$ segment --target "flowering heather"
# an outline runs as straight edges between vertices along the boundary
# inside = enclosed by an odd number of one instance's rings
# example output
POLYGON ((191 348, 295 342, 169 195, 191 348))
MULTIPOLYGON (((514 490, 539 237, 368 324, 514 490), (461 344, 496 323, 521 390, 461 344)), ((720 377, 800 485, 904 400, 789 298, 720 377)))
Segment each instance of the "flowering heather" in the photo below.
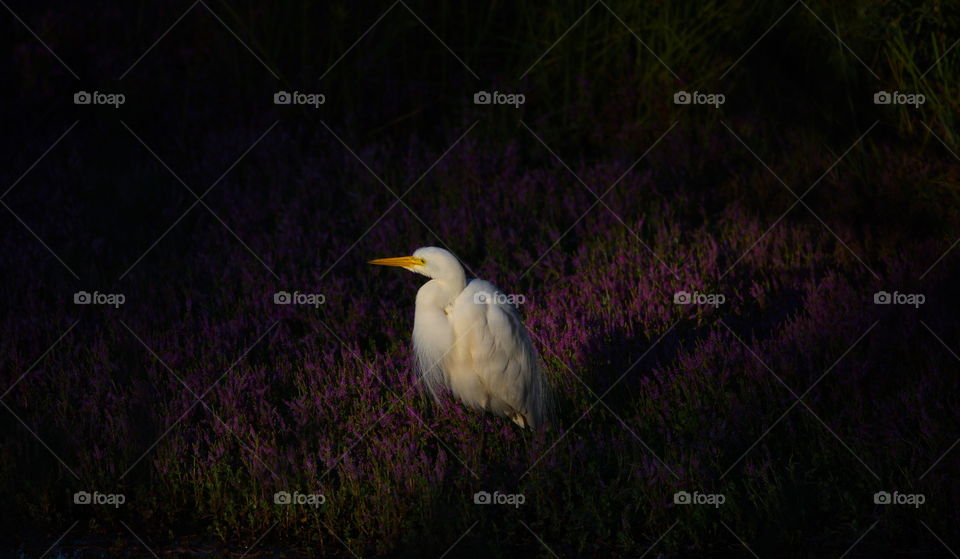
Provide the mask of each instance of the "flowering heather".
MULTIPOLYGON (((181 526, 229 542, 251 542, 273 524, 272 540, 339 553, 337 538, 366 553, 389 553, 421 541, 451 542, 476 519, 523 547, 525 527, 509 518, 516 515, 556 550, 592 549, 627 554, 679 519, 664 548, 724 545, 722 520, 750 541, 760 541, 803 501, 820 513, 803 521, 802 534, 827 531, 839 542, 850 535, 840 527, 900 522, 870 503, 881 487, 913 486, 933 496, 955 490, 948 463, 915 481, 950 444, 956 426, 951 375, 958 332, 950 314, 949 261, 916 281, 944 246, 933 241, 896 249, 853 248, 882 276, 879 282, 826 232, 798 218, 784 220, 727 274, 723 273, 768 227, 736 200, 713 212, 657 163, 683 156, 683 140, 668 141, 619 184, 608 202, 623 224, 604 209, 590 213, 524 277, 519 276, 589 205, 589 195, 559 165, 523 166, 516 161, 529 146, 513 142, 498 153, 467 139, 411 194, 409 204, 440 239, 451 240, 470 269, 528 297, 523 312, 560 394, 563 427, 532 436, 499 419, 471 412, 454 402, 433 406, 414 385, 409 346, 415 278, 375 273, 362 260, 439 241, 405 209, 392 210, 328 273, 326 268, 357 239, 360 215, 377 217, 389 198, 342 195, 336 203, 324 193, 331 184, 369 181, 360 167, 333 149, 302 167, 268 167, 286 147, 281 133, 223 185, 232 203, 212 202, 226 222, 238 224, 245 241, 280 277, 274 276, 213 220, 197 220, 178 234, 194 240, 186 252, 160 246, 125 279, 112 285, 128 299, 120 309, 72 306, 70 281, 40 286, 30 273, 9 276, 8 293, 20 293, 4 320, 5 381, 10 384, 29 371, 4 400, 66 464, 62 465, 10 416, 3 446, 3 476, 24 528, 83 520, 88 532, 106 531, 121 521, 136 526, 160 546, 166 527, 181 526), (674 509, 672 494, 687 487, 726 494, 722 511, 705 520, 674 509), (71 493, 86 487, 123 492, 128 502, 121 508, 94 513, 68 504, 71 493), (486 488, 523 493, 527 499, 521 510, 478 511, 471 495, 486 488), (887 286, 912 286, 928 297, 922 308, 874 305, 873 293, 887 286), (283 491, 322 492, 327 502, 316 509, 273 506, 273 493, 283 491), (325 294, 319 307, 274 305, 273 293, 283 290, 325 294), (720 307, 674 304, 675 291, 726 294, 720 307), (68 335, 31 370, 31 362, 76 321, 68 335), (19 479, 32 479, 40 493, 15 491, 19 479), (571 516, 585 519, 576 532, 559 528, 571 516), (750 447, 775 422, 771 433, 750 447)), ((371 148, 358 153, 374 169, 396 166, 401 185, 428 164, 429 150, 415 145, 397 162, 371 148)), ((10 270, 53 269, 41 246, 12 250, 23 234, 11 225, 6 233, 10 270)), ((587 184, 609 184, 630 163, 615 160, 574 168, 587 184)), ((924 511, 955 519, 953 503, 930 499, 924 511)), ((763 177, 741 160, 724 181, 734 182, 740 172, 763 177)), ((80 277, 94 273, 92 263, 76 265, 80 277)), ((837 225, 836 233, 851 240, 857 236, 837 225)))

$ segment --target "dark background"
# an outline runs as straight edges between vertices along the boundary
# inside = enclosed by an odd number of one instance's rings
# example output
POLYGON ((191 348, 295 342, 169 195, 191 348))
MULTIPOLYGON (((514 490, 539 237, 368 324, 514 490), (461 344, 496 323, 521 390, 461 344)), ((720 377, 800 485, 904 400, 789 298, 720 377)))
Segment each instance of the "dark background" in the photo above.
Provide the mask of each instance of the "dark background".
POLYGON ((278 3, 205 1, 194 3, 3 4, 1 216, 3 320, 0 471, 5 551, 12 556, 178 553, 450 556, 533 554, 548 556, 875 556, 879 551, 948 557, 957 541, 957 259, 957 98, 960 14, 951 2, 747 3, 278 3), (447 246, 472 272, 532 301, 522 309, 560 397, 562 428, 534 436, 450 402, 436 407, 414 391, 408 344, 417 279, 365 266, 370 258, 403 255, 425 245, 447 246), (329 502, 315 511, 276 507, 271 494, 296 488, 325 493, 329 502), (517 510, 477 507, 475 490, 525 493, 528 504, 517 510), (72 495, 80 490, 125 493, 128 503, 117 509, 74 505, 72 495), (678 490, 724 493, 728 503, 718 509, 674 506, 678 490), (279 290, 325 294, 322 308, 277 307, 271 298, 279 290), (726 294, 727 303, 717 309, 673 305, 679 290, 726 294), (122 92, 127 102, 119 108, 73 104, 75 91, 122 92), (872 495, 881 490, 926 495, 920 508, 874 505, 872 495), (274 105, 277 90, 324 93, 320 108, 274 105), (121 308, 73 305, 74 292, 124 293, 121 308), (680 90, 723 93, 721 108, 673 104, 680 90), (525 94, 520 107, 474 105, 479 90, 525 94), (880 90, 924 93, 923 106, 875 105, 880 90), (880 290, 924 294, 920 308, 872 303, 880 290))

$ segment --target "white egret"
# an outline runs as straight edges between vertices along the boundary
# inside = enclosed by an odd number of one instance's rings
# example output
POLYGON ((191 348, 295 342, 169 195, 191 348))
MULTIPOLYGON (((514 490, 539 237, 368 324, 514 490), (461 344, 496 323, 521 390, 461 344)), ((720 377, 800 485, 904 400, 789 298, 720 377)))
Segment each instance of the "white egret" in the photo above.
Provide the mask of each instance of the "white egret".
POLYGON ((409 256, 371 260, 370 264, 399 267, 431 278, 417 292, 413 334, 413 345, 417 366, 425 384, 436 401, 438 388, 446 387, 467 406, 510 418, 522 428, 537 429, 549 424, 552 407, 552 390, 543 375, 538 354, 512 300, 490 282, 478 279, 466 280, 463 267, 453 254, 438 247, 422 247, 409 256))

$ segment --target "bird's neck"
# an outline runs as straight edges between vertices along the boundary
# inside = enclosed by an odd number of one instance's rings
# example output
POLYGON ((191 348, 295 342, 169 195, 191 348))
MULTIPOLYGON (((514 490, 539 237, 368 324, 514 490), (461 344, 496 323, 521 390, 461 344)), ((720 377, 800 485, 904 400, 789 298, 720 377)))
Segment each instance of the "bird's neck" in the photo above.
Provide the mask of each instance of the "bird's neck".
POLYGON ((435 278, 434 281, 438 284, 445 294, 449 296, 449 300, 453 300, 462 292, 466 285, 464 272, 460 271, 458 274, 447 276, 443 278, 435 278))
POLYGON ((453 302, 466 286, 465 277, 464 272, 460 271, 459 272, 446 274, 442 277, 436 277, 430 280, 424 287, 424 295, 437 305, 444 306, 453 302))

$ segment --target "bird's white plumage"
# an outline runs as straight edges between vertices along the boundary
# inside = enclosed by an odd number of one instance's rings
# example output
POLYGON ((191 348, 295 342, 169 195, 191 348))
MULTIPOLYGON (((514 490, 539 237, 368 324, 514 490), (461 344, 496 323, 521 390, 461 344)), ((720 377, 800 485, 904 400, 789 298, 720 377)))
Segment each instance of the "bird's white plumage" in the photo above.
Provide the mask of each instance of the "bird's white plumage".
POLYGON ((381 264, 399 266, 432 278, 417 293, 413 343, 417 364, 425 384, 436 398, 440 389, 446 388, 468 406, 511 418, 522 427, 539 428, 549 423, 551 408, 550 389, 541 371, 538 354, 516 309, 495 285, 487 281, 476 279, 466 282, 462 266, 450 252, 434 247, 426 247, 417 250, 412 257, 374 261, 381 264))

